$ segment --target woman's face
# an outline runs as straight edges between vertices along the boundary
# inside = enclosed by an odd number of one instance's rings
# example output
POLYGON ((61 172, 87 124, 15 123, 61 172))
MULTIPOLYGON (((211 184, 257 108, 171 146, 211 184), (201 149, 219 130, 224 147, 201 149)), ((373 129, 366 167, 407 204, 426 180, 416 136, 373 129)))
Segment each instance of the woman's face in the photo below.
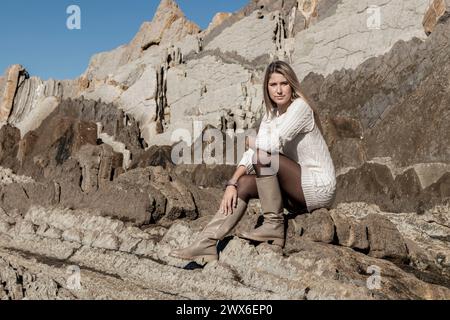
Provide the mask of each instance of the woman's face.
POLYGON ((270 98, 276 103, 279 108, 287 107, 291 103, 292 89, 287 80, 284 76, 278 73, 272 73, 269 79, 268 84, 268 90, 270 98))

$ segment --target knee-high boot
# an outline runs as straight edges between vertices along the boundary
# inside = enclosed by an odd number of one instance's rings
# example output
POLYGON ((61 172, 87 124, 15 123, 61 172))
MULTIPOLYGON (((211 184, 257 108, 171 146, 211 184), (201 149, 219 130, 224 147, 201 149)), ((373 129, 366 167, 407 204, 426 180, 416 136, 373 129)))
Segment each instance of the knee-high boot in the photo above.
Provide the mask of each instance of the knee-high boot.
POLYGON ((194 261, 195 260, 199 260, 203 263, 218 260, 218 255, 216 245, 218 240, 222 240, 236 225, 242 217, 247 207, 247 203, 238 197, 237 203, 237 207, 233 209, 233 213, 229 215, 225 215, 219 211, 215 214, 213 218, 202 231, 191 245, 185 248, 171 251, 169 255, 173 257, 194 261))
POLYGON ((262 210, 264 215, 264 222, 260 227, 248 232, 241 232, 236 235, 242 238, 262 242, 268 242, 279 246, 284 247, 285 241, 284 218, 284 213, 283 215, 284 208, 282 196, 277 175, 273 175, 271 176, 267 176, 256 178, 256 182, 262 210))

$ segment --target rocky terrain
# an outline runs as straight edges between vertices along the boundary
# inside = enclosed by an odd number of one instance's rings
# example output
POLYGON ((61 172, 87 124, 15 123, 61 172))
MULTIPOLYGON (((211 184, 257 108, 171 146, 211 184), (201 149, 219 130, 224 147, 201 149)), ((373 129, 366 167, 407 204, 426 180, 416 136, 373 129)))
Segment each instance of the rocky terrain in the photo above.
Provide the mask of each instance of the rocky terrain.
MULTIPOLYGON (((79 79, 43 81, 30 75, 22 65, 12 65, 0 79, 0 299, 450 299, 450 38, 450 3, 446 0, 363 1, 345 0, 254 0, 236 13, 218 13, 205 31, 186 19, 174 0, 162 0, 152 22, 145 22, 129 44, 94 56, 79 79), (265 244, 255 245, 231 235, 219 243, 220 261, 201 266, 168 257, 169 250, 189 244, 219 207, 223 184, 234 172, 235 164, 173 164, 171 154, 178 141, 171 140, 175 131, 185 129, 202 148, 202 128, 214 127, 225 133, 256 127, 264 109, 261 86, 265 65, 276 58, 290 62, 299 76, 304 92, 320 113, 324 136, 329 146, 337 172, 337 196, 332 208, 296 215, 287 211, 287 245, 282 251, 265 244), (372 26, 370 5, 380 12, 381 25, 372 26), (192 121, 202 121, 203 127, 196 131, 192 121)), ((239 228, 252 228, 259 219, 259 201, 253 199, 239 228)))

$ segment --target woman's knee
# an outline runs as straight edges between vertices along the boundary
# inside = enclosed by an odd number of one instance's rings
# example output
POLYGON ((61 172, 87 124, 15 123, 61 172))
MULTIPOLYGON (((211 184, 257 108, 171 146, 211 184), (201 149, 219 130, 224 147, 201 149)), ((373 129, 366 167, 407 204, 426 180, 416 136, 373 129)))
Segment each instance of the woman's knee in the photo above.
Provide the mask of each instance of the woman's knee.
POLYGON ((257 194, 256 184, 254 175, 243 175, 238 179, 237 183, 238 187, 237 186, 238 197, 243 200, 247 201, 255 197, 255 191, 257 194))
POLYGON ((261 150, 257 150, 253 156, 252 160, 253 166, 254 169, 258 177, 259 176, 273 175, 277 174, 278 169, 278 165, 277 164, 279 163, 275 157, 277 155, 273 155, 265 151, 261 150))
POLYGON ((270 166, 271 158, 271 154, 265 151, 259 149, 253 154, 252 161, 253 165, 262 166, 270 166))

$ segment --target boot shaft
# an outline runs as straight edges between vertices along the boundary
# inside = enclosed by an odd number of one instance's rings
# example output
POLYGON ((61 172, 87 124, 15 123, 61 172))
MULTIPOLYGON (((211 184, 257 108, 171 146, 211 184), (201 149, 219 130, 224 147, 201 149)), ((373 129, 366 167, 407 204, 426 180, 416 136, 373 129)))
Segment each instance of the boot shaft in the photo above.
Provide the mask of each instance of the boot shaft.
POLYGON ((206 226, 200 234, 199 237, 206 237, 212 240, 216 241, 221 240, 230 233, 232 229, 236 226, 243 216, 247 208, 247 203, 238 197, 236 208, 233 208, 233 213, 227 216, 222 213, 218 211, 211 220, 206 226))
POLYGON ((260 201, 262 210, 266 220, 266 214, 269 219, 276 219, 276 217, 283 213, 284 206, 283 203, 282 195, 277 176, 273 175, 274 176, 268 176, 260 177, 256 178, 256 182, 260 201), (270 212, 273 215, 269 215, 270 212))

